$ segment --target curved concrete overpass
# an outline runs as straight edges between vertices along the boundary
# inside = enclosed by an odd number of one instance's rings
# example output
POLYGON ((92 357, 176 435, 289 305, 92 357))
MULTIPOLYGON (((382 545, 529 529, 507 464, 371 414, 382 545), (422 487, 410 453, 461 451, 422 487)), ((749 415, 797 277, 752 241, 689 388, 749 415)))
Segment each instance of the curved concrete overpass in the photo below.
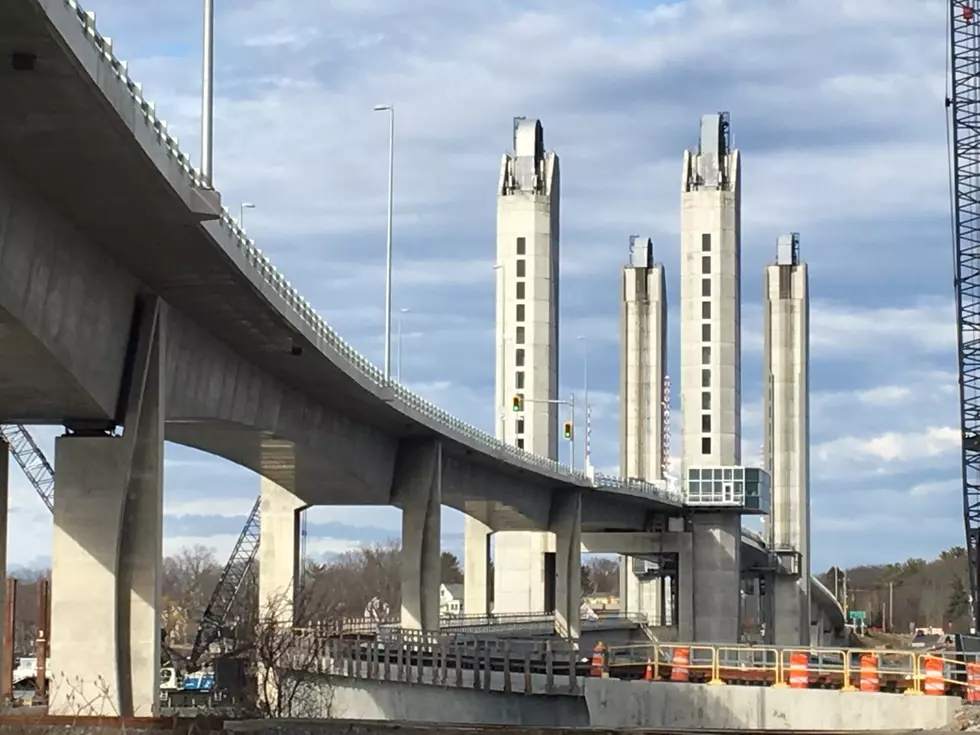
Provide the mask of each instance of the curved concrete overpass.
POLYGON ((167 439, 227 458, 265 475, 310 503, 383 504, 391 501, 391 480, 400 442, 441 438, 448 473, 446 502, 497 528, 537 527, 550 513, 546 496, 564 490, 585 488, 583 514, 592 529, 641 529, 647 514, 681 506, 679 497, 662 486, 603 476, 594 477, 499 442, 390 380, 335 333, 239 227, 199 175, 95 25, 95 18, 72 0, 9 0, 0 7, 1 47, 14 68, 0 77, 5 112, 0 120, 0 218, 8 234, 2 255, 7 282, 0 291, 1 348, 26 357, 16 365, 0 366, 0 398, 9 412, 4 421, 77 425, 114 423, 118 416, 132 303, 146 289, 167 303, 167 439), (30 246, 16 250, 18 229, 27 232, 30 246), (541 489, 539 501, 513 487, 541 489))

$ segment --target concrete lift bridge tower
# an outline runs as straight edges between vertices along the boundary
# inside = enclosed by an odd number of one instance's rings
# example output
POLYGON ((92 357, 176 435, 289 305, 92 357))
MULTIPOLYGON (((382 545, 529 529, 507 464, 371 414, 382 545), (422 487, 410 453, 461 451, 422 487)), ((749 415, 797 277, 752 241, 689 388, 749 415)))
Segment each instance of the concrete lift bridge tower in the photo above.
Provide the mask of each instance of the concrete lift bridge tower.
POLYGON ((684 151, 681 186, 680 382, 682 422, 682 482, 689 506, 702 506, 692 517, 695 574, 694 625, 696 640, 738 642, 740 631, 741 594, 740 583, 741 518, 740 507, 748 490, 748 470, 741 467, 740 391, 740 153, 732 147, 728 114, 724 112, 702 116, 698 149, 684 151))
MULTIPOLYGON (((496 336, 495 426, 499 439, 540 456, 558 460, 558 375, 559 157, 553 152, 545 152, 543 128, 538 119, 514 118, 513 152, 502 157, 497 192, 496 336)), ((494 537, 494 613, 546 612, 555 609, 554 536, 545 532, 499 532, 494 537)), ((465 543, 465 614, 479 614, 486 611, 486 570, 488 554, 488 528, 474 519, 467 519, 465 543)))
POLYGON ((765 269, 764 312, 764 466, 772 479, 772 508, 767 522, 768 544, 778 560, 772 587, 772 643, 777 645, 808 646, 810 641, 810 535, 808 377, 809 365, 809 305, 807 265, 799 259, 799 234, 794 233, 778 237, 776 262, 765 269))
MULTIPOLYGON (((654 482, 664 480, 668 449, 669 409, 667 390, 667 296, 664 265, 655 261, 653 243, 650 238, 633 236, 630 240, 630 263, 623 268, 621 303, 620 365, 620 465, 623 476, 654 482)), ((669 593, 671 576, 662 559, 620 556, 620 605, 623 613, 643 615, 654 625, 673 625, 669 593)))

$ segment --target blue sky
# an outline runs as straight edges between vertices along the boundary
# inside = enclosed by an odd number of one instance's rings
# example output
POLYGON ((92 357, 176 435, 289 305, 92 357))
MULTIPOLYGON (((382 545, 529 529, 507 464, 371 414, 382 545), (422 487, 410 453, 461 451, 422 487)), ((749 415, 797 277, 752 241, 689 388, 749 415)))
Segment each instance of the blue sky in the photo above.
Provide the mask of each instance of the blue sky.
MULTIPOLYGON (((378 363, 382 357, 387 120, 371 107, 389 102, 397 106, 394 309, 404 309, 404 380, 416 391, 483 429, 492 430, 494 198, 500 155, 509 147, 512 116, 539 117, 562 163, 561 324, 561 392, 581 390, 584 334, 590 350, 594 464, 617 471, 619 280, 630 234, 650 235, 667 270, 671 304, 677 300, 680 163, 683 148, 695 145, 700 114, 727 109, 743 159, 743 462, 757 463, 761 439, 761 276, 779 234, 798 230, 810 269, 812 304, 812 512, 814 568, 929 555, 961 541, 954 323, 944 123, 945 48, 944 3, 934 0, 897 0, 875 11, 850 0, 682 0, 660 3, 571 0, 497 0, 493 4, 447 0, 217 0, 215 182, 232 212, 244 201, 256 204, 244 213, 249 234, 345 338, 378 363)), ((200 2, 133 3, 129 0, 88 0, 100 28, 196 162, 199 158, 200 2)), ((201 542, 227 554, 259 489, 257 476, 185 448, 167 446, 166 550, 201 542)), ((310 513, 310 553, 332 552, 398 535, 400 519, 395 509, 318 508, 310 513)), ((51 516, 18 474, 12 487, 11 564, 26 564, 49 555, 51 516)), ((444 545, 457 551, 461 544, 462 517, 446 511, 444 545)), ((675 317, 669 371, 677 373, 675 317)), ((49 452, 55 431, 37 432, 49 452)))

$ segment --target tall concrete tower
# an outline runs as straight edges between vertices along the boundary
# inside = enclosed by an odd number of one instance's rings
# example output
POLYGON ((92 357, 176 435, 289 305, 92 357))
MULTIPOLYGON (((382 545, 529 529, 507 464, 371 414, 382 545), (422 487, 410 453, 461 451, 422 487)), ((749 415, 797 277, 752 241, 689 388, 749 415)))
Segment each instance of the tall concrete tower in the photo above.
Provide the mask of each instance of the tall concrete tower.
POLYGON ((684 152, 681 188, 681 352, 682 472, 686 473, 688 467, 739 465, 741 459, 740 390, 740 153, 731 147, 728 113, 719 113, 702 116, 698 151, 684 152))
POLYGON ((630 263, 624 268, 621 312, 620 367, 620 467, 622 476, 650 481, 663 480, 666 458, 665 433, 668 411, 665 402, 667 351, 667 300, 664 266, 654 261, 653 242, 648 238, 631 238, 630 263))
POLYGON ((767 522, 768 542, 779 561, 772 592, 772 616, 773 642, 778 645, 810 645, 810 574, 809 419, 808 383, 809 361, 809 306, 807 265, 800 260, 798 233, 778 237, 776 264, 766 267, 764 302, 764 466, 772 480, 772 509, 767 522))
MULTIPOLYGON (((545 152, 543 128, 538 119, 514 118, 513 152, 502 157, 497 193, 496 354, 495 424, 498 438, 538 455, 558 460, 558 365, 559 157, 553 152, 545 152), (523 405, 515 411, 515 401, 523 405)), ((554 608, 553 535, 549 533, 501 532, 494 535, 494 612, 536 612, 554 608)), ((467 576, 470 568, 471 547, 474 566, 484 555, 486 535, 472 521, 467 524, 467 576)), ((479 612, 474 601, 466 612, 479 612)), ((468 592, 463 607, 472 599, 468 592)))
MULTIPOLYGON (((664 266, 654 260, 653 242, 650 238, 631 237, 630 262, 624 269, 621 312, 620 363, 620 467, 622 476, 650 481, 664 480, 668 449, 667 445, 669 410, 666 393, 667 375, 667 298, 664 266)), ((645 565, 644 560, 634 563, 632 557, 620 556, 620 603, 622 612, 646 616, 651 624, 667 625, 665 578, 656 572, 658 565, 645 565)))

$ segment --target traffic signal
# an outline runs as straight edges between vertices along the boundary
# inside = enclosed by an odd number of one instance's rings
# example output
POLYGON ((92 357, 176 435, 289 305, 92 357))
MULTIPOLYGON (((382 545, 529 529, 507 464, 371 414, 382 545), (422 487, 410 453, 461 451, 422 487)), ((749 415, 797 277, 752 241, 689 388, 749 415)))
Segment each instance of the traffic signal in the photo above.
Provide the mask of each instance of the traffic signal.
POLYGON ((513 396, 512 407, 514 412, 520 412, 524 410, 524 398, 522 394, 518 394, 513 396))
POLYGON ((564 439, 571 440, 573 437, 573 423, 570 421, 565 421, 563 427, 564 439))

